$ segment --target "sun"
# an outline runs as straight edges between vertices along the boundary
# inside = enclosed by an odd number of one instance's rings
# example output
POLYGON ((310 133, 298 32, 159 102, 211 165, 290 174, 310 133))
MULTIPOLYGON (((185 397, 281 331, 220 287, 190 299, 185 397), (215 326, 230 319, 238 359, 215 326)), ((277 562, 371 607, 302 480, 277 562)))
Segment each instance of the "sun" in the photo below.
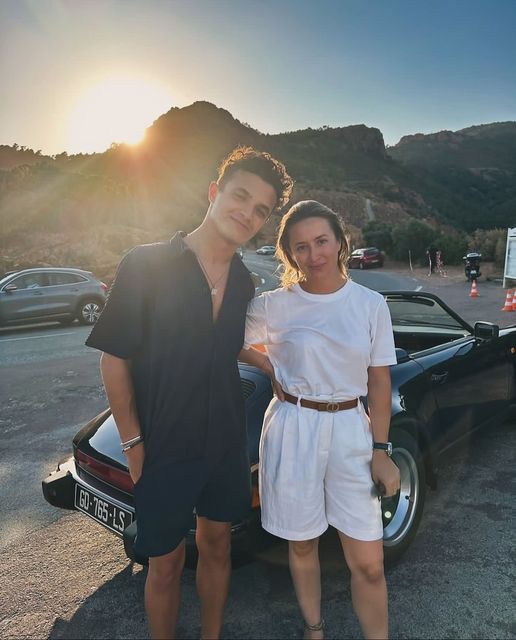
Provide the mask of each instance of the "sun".
POLYGON ((126 76, 117 76, 104 79, 85 90, 78 98, 70 113, 68 128, 68 148, 71 153, 83 153, 102 152, 113 143, 122 143, 135 144, 141 141, 145 130, 158 116, 172 108, 172 97, 165 87, 138 77, 126 76))

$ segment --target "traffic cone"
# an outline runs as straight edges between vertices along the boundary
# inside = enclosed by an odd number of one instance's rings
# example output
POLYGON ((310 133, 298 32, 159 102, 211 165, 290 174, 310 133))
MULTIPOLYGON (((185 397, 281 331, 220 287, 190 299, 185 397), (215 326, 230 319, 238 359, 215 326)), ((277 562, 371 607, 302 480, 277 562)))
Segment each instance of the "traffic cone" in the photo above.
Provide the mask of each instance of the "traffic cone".
POLYGON ((515 311, 516 311, 516 290, 514 290, 514 294, 512 300, 512 310, 515 311))
MULTIPOLYGON (((476 280, 473 280, 471 290, 469 296, 472 297, 479 297, 479 294, 477 289, 476 280)), ((512 303, 511 306, 512 308, 512 303)))
MULTIPOLYGON (((512 292, 512 290, 508 289, 506 294, 506 298, 504 306, 501 310, 506 312, 510 312, 514 310, 514 298, 512 292)), ((514 293, 516 294, 516 289, 514 293)))

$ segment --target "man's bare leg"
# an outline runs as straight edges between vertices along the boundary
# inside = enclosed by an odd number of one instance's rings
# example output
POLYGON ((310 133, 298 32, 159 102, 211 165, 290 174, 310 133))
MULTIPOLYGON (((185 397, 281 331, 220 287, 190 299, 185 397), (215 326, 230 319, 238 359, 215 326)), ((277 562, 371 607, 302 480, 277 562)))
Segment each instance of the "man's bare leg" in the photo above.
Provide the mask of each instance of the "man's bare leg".
POLYGON ((149 559, 149 568, 145 586, 145 604, 151 637, 155 640, 160 639, 174 639, 180 602, 180 582, 185 560, 185 544, 183 540, 178 547, 171 552, 162 556, 154 557, 149 559))
POLYGON ((197 524, 196 541, 199 554, 196 579, 201 606, 201 639, 215 639, 219 638, 223 620, 224 609, 228 594, 231 570, 231 540, 230 523, 216 522, 203 517, 197 517, 197 524))

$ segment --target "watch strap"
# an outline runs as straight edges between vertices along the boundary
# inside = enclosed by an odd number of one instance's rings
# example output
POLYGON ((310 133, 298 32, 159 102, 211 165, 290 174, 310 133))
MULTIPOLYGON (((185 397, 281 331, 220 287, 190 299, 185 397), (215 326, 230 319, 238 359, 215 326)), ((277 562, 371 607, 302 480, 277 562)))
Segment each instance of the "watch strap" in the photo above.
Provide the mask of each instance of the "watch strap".
POLYGON ((374 442, 373 445, 373 449, 386 451, 385 452, 390 456, 392 453, 392 443, 390 442, 374 442))

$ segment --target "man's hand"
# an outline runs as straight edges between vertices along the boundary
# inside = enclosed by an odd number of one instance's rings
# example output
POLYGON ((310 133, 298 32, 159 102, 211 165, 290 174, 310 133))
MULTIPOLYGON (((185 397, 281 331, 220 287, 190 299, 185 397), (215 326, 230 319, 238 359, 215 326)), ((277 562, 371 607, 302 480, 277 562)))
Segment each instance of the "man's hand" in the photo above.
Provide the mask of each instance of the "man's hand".
POLYGON ((143 464, 145 456, 144 444, 143 442, 136 445, 129 449, 125 453, 128 464, 130 476, 134 484, 136 484, 140 478, 142 473, 143 464))
POLYGON ((385 492, 381 497, 389 497, 395 495, 400 488, 400 473, 398 468, 384 450, 373 450, 373 455, 371 469, 372 478, 375 485, 384 487, 385 492))

